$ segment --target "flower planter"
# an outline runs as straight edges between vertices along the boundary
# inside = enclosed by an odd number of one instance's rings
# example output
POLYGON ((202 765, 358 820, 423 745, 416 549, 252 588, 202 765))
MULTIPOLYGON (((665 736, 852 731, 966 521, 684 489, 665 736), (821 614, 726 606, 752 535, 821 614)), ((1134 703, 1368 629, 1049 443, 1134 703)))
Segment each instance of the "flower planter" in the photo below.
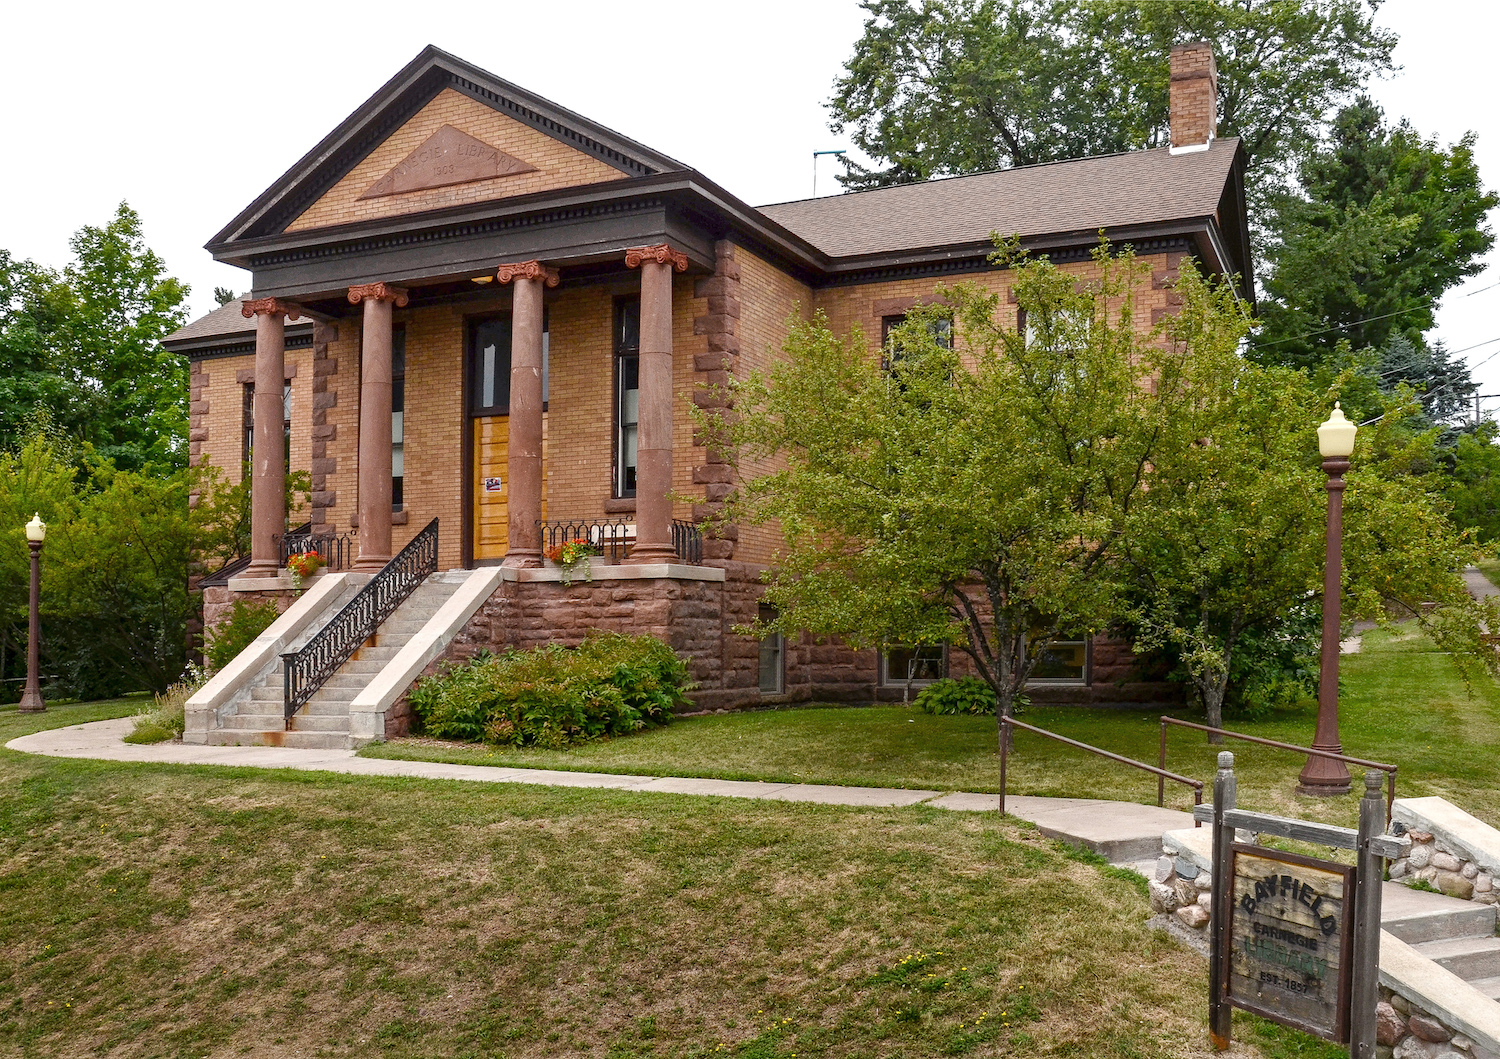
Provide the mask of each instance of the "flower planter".
POLYGON ((562 584, 569 585, 575 580, 592 581, 592 565, 597 557, 593 556, 587 556, 569 565, 564 565, 549 559, 544 560, 546 568, 560 571, 562 584))

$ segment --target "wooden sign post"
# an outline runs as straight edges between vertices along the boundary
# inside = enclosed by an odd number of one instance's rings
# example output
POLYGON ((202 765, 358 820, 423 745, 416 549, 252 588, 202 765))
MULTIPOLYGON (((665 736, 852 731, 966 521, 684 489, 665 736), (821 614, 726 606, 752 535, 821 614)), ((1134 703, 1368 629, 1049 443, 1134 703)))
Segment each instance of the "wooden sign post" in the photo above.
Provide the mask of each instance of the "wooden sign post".
POLYGON ((1358 830, 1237 810, 1232 753, 1220 752, 1212 806, 1199 806, 1194 817, 1214 824, 1209 1016, 1211 1042, 1220 1051, 1229 1048, 1231 1011, 1235 1006, 1337 1043, 1349 1043, 1351 1059, 1376 1059, 1375 1008, 1377 1004, 1382 860, 1400 856, 1407 840, 1385 836, 1380 772, 1367 772, 1358 830), (1235 841, 1237 828, 1358 852, 1355 867, 1235 841))

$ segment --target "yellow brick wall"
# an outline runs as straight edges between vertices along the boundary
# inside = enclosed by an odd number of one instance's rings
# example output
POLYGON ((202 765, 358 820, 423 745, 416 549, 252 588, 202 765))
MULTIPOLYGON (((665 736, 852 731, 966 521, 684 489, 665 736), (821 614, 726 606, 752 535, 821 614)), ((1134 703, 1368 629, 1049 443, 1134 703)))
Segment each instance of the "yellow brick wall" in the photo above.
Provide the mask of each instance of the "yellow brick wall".
MULTIPOLYGON (((788 320, 793 314, 806 319, 816 301, 811 288, 738 246, 735 257, 741 268, 741 314, 738 331, 740 346, 737 374, 742 379, 752 372, 768 373, 774 362, 780 359, 788 331, 788 320)), ((739 539, 734 555, 736 561, 770 564, 783 544, 779 524, 739 527, 739 539)), ((750 476, 768 472, 780 461, 747 461, 741 468, 741 473, 750 476)))
MULTIPOLYGON (((203 423, 209 432, 202 449, 205 461, 220 469, 222 480, 237 484, 242 478, 244 383, 239 381, 240 373, 254 372, 254 355, 234 356, 201 361, 200 378, 206 376, 205 396, 210 406, 203 423)), ((311 414, 312 348, 287 350, 285 357, 287 368, 296 370, 292 382, 290 465, 293 470, 309 470, 311 463, 311 414)), ((311 508, 305 506, 293 516, 305 520, 311 508)))
POLYGON ((626 174, 592 156, 574 149, 449 87, 438 95, 288 226, 288 230, 302 230, 497 199, 624 178, 626 174), (444 125, 450 125, 535 167, 535 171, 447 187, 361 200, 360 195, 444 125))

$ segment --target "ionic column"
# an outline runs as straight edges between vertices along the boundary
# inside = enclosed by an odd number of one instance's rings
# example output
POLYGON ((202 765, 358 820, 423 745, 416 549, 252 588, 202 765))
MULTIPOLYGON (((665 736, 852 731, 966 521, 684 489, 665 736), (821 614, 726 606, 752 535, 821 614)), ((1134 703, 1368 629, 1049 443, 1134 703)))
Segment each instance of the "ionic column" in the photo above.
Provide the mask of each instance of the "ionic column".
POLYGON ((626 266, 641 268, 641 292, 639 370, 639 409, 637 463, 636 542, 627 561, 631 563, 663 563, 675 559, 671 534, 673 457, 672 282, 672 271, 685 272, 688 263, 685 255, 664 244, 626 250, 626 266))
POLYGON ((245 577, 278 577, 281 571, 278 538, 285 530, 285 454, 284 449, 285 319, 299 319, 299 306, 273 298, 242 300, 242 316, 256 319, 256 338, 252 419, 251 562, 245 577))
POLYGON ((513 283, 511 370, 508 422, 507 474, 509 479, 507 550, 503 565, 533 568, 542 564, 540 521, 542 512, 543 360, 543 287, 557 287, 560 273, 533 260, 521 263, 500 265, 496 277, 500 284, 513 283))
POLYGON ((353 569, 371 571, 381 569, 392 557, 392 306, 406 306, 408 299, 407 291, 380 282, 350 287, 347 296, 351 304, 364 304, 363 315, 358 454, 359 557, 353 569))

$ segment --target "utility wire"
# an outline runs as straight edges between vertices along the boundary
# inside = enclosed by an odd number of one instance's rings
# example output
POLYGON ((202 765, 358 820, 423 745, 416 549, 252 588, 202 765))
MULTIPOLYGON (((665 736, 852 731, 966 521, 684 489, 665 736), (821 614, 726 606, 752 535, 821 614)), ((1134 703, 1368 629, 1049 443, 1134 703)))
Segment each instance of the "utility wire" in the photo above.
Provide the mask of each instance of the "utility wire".
MULTIPOLYGON (((1439 299, 1430 299, 1425 302, 1414 305, 1401 310, 1336 325, 1295 336, 1291 336, 1268 343, 1264 343, 1265 346, 1273 346, 1310 337, 1410 313, 1425 308, 1433 307, 1439 299)), ((1500 281, 1464 294, 1465 298, 1500 286, 1500 281)))

